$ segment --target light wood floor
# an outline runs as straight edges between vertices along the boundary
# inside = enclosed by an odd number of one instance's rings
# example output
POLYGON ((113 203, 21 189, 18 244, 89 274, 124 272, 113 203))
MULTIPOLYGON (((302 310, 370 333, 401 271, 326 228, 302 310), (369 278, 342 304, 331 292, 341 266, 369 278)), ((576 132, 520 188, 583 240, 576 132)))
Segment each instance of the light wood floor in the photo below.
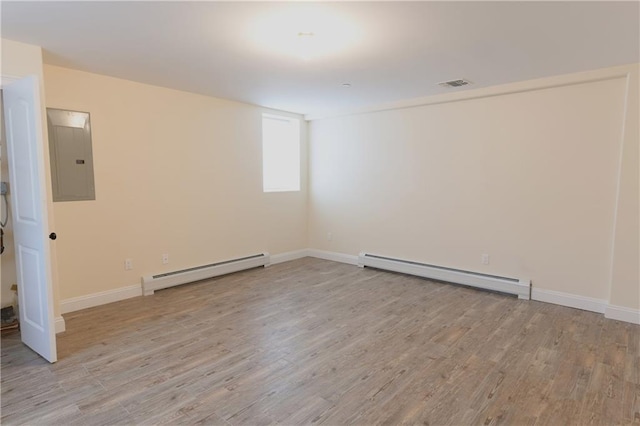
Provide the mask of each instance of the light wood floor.
POLYGON ((154 296, 136 298, 65 315, 68 331, 58 336, 59 362, 50 366, 19 343, 19 335, 2 338, 1 424, 218 424, 222 425, 303 424, 456 424, 539 424, 640 424, 640 326, 604 319, 602 315, 380 271, 308 258, 157 292, 154 296))

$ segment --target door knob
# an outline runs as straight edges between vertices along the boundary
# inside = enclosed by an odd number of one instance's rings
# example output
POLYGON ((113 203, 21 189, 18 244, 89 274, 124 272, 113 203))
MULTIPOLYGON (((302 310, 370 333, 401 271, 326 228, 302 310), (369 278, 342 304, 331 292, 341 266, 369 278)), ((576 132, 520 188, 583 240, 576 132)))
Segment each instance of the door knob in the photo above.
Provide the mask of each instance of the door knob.
POLYGON ((49 238, 52 240, 56 240, 57 238, 57 236, 55 232, 53 232, 49 234, 49 238))

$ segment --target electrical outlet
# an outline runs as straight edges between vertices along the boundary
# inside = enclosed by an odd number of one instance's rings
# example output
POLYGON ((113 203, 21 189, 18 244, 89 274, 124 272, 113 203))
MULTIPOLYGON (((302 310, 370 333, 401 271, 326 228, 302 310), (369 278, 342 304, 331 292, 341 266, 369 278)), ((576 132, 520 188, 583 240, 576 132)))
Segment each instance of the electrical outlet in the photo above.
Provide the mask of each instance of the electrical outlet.
POLYGON ((490 258, 489 254, 482 254, 481 259, 482 264, 487 265, 490 263, 490 258))
POLYGON ((124 263, 125 267, 125 270, 132 270, 133 268, 133 263, 132 259, 125 259, 124 263))
POLYGON ((327 239, 328 241, 332 241, 332 234, 333 233, 329 232, 327 234, 327 239))
POLYGON ((168 264, 169 262, 169 255, 167 254, 163 254, 162 257, 162 264, 168 264))

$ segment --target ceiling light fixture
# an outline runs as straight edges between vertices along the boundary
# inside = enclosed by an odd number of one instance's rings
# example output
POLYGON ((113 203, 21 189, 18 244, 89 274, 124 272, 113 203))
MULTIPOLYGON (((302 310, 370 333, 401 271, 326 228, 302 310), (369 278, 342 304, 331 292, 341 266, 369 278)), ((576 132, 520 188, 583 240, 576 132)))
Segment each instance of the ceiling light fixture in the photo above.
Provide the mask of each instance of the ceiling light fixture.
POLYGON ((269 55, 280 54, 284 56, 315 60, 322 58, 336 56, 346 51, 352 50, 362 42, 362 36, 361 29, 353 22, 342 15, 336 12, 336 8, 328 5, 313 3, 292 3, 283 4, 272 13, 261 15, 248 23, 247 34, 252 44, 269 55))

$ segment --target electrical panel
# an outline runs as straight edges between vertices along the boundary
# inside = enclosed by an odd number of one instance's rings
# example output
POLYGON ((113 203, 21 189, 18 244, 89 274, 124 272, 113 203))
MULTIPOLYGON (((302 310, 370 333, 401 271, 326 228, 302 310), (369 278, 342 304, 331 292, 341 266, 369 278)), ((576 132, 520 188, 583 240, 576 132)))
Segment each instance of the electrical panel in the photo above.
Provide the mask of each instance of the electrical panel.
POLYGON ((89 113, 47 108, 47 114, 53 196, 53 201, 70 201, 95 200, 95 192, 90 119, 89 113))

